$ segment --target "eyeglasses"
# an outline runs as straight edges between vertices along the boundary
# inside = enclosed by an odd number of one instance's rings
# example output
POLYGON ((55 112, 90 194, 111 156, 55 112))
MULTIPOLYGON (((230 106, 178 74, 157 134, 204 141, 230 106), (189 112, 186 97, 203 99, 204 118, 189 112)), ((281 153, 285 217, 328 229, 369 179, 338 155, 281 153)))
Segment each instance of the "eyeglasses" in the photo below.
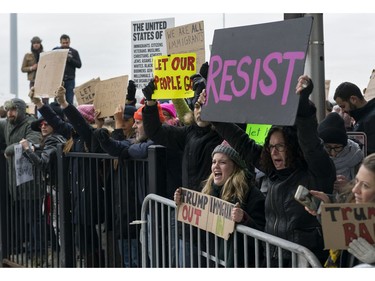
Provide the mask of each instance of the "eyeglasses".
POLYGON ((274 148, 279 152, 284 152, 286 148, 286 145, 283 143, 278 143, 280 144, 271 145, 270 144, 267 148, 269 152, 272 152, 272 148, 273 150, 274 148))
POLYGON ((340 152, 342 151, 344 147, 343 145, 337 146, 332 146, 326 145, 324 146, 327 152, 330 153, 333 149, 336 152, 340 152))
POLYGON ((43 126, 47 126, 50 124, 46 123, 48 122, 42 121, 39 126, 39 128, 42 128, 43 126))

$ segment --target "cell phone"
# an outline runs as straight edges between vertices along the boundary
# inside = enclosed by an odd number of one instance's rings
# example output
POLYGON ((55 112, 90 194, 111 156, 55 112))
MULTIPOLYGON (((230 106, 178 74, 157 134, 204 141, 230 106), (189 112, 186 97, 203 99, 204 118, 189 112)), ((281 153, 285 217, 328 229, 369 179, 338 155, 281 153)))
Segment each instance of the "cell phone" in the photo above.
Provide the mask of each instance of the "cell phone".
POLYGON ((310 194, 309 190, 305 187, 303 185, 299 185, 296 192, 294 197, 297 201, 311 210, 316 211, 318 210, 319 206, 321 201, 317 198, 310 194))

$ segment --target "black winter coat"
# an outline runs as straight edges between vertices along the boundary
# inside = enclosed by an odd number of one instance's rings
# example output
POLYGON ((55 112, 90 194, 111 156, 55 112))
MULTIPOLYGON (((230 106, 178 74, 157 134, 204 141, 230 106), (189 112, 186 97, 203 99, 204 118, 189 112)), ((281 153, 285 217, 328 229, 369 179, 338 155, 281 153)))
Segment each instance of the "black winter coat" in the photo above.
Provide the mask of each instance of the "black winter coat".
MULTIPOLYGON (((197 191, 201 191, 201 183, 208 178, 212 161, 211 154, 215 147, 223 142, 223 138, 210 126, 202 128, 195 124, 182 127, 176 127, 160 123, 158 116, 157 106, 145 106, 143 110, 143 122, 146 134, 153 140, 155 144, 159 144, 167 147, 168 165, 168 169, 171 174, 181 174, 182 169, 182 186, 197 191), (182 168, 177 161, 181 161, 178 157, 182 152, 182 168)), ((171 198, 173 198, 173 194, 178 185, 171 193, 171 198)))
MULTIPOLYGON (((262 231, 264 231, 265 221, 265 208, 264 210, 265 198, 261 191, 253 185, 251 180, 249 180, 249 184, 250 188, 245 200, 243 204, 241 204, 241 208, 246 212, 246 216, 244 217, 244 221, 240 223, 246 226, 262 231)), ((237 237, 237 267, 244 267, 244 246, 243 235, 239 234, 237 237)), ((234 252, 233 235, 231 235, 228 240, 227 245, 227 260, 226 267, 234 267, 234 252)), ((250 238, 248 241, 248 267, 255 267, 255 251, 254 240, 250 238)), ((220 238, 219 253, 220 258, 224 260, 224 240, 220 238)), ((221 187, 214 186, 213 192, 210 195, 220 198, 221 187)), ((236 204, 238 200, 234 200, 229 203, 236 204)), ((262 251, 258 251, 258 255, 262 256, 262 251)))
MULTIPOLYGON (((303 185, 310 189, 319 190, 332 194, 333 184, 336 178, 336 174, 335 167, 327 152, 323 149, 323 144, 317 134, 317 122, 315 114, 309 117, 297 117, 296 124, 299 143, 308 166, 299 166, 296 170, 274 171, 266 175, 261 185, 268 191, 265 204, 266 223, 265 232, 288 240, 304 246, 310 249, 318 258, 323 263, 329 254, 323 250, 324 244, 321 227, 316 218, 308 213, 301 204, 293 198, 299 184, 303 185)), ((226 123, 215 123, 215 128, 228 142, 233 147, 240 153, 248 164, 256 166, 261 172, 263 167, 258 167, 262 146, 257 145, 248 135, 235 125, 226 123)), ((284 258, 288 261, 290 257, 287 254, 284 258)))

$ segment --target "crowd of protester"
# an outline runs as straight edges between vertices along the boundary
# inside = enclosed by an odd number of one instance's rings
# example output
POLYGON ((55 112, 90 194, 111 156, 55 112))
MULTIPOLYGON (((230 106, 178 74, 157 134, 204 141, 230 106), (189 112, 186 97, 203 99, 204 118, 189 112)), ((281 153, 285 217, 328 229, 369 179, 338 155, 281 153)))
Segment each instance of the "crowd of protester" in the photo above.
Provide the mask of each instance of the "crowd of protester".
MULTIPOLYGON (((205 88, 208 64, 203 65, 200 72, 191 78, 195 97, 188 99, 172 100, 162 103, 152 98, 155 87, 153 80, 142 90, 144 96, 143 105, 139 106, 135 97, 137 85, 131 79, 127 87, 125 104, 119 104, 113 113, 113 126, 105 127, 99 111, 92 105, 75 105, 70 92, 68 96, 63 85, 56 89, 52 103, 35 96, 33 85, 37 61, 27 62, 25 57, 23 71, 27 72, 30 83, 30 100, 37 110, 37 114, 26 112, 26 102, 17 98, 6 101, 3 106, 7 116, 0 121, 0 141, 11 170, 15 144, 21 144, 25 157, 34 165, 47 171, 46 166, 55 165, 57 144, 64 143, 64 151, 100 153, 107 153, 122 162, 128 159, 146 159, 149 146, 154 144, 166 146, 167 152, 167 178, 166 197, 180 203, 180 186, 221 198, 236 205, 232 213, 233 220, 237 223, 246 225, 299 244, 311 250, 323 265, 346 267, 360 263, 375 264, 375 248, 362 238, 354 239, 347 252, 337 252, 325 250, 321 224, 314 211, 307 210, 293 198, 298 186, 304 185, 323 202, 348 202, 355 197, 356 204, 375 202, 374 138, 375 118, 375 106, 373 100, 367 102, 357 86, 349 82, 344 82, 337 87, 334 96, 337 106, 328 109, 326 118, 318 124, 315 105, 309 99, 314 87, 310 77, 303 75, 296 82, 296 94, 300 96, 295 126, 271 126, 262 146, 252 140, 239 124, 206 121, 201 119, 201 111, 206 102, 205 88), (362 149, 362 145, 348 138, 346 133, 350 130, 367 134, 367 151, 362 149), (349 264, 338 258, 353 254, 356 261, 349 264), (262 177, 255 176, 262 171, 262 177)), ((31 190, 19 191, 13 178, 9 183, 9 191, 14 200, 25 200, 29 202, 20 206, 34 205, 36 210, 46 203, 40 193, 31 190)), ((73 200, 79 201, 83 197, 82 188, 74 185, 78 177, 93 177, 86 183, 96 184, 99 179, 94 175, 105 171, 92 171, 85 174, 76 174, 72 176, 73 200)), ((119 249, 131 244, 134 249, 138 239, 133 232, 124 237, 118 237, 119 249)), ((39 54, 43 50, 39 36, 32 39, 32 51, 39 54)), ((51 214, 56 238, 60 236, 57 214, 51 214)), ((85 229, 78 228, 77 235, 86 231, 96 234, 95 225, 87 224, 85 229)), ((284 267, 291 267, 292 257, 286 253, 282 258, 284 267)), ((124 267, 139 266, 128 256, 124 258, 124 267)), ((50 195, 56 207, 59 203, 52 182, 50 195)), ((122 217, 128 214, 118 213, 115 219, 115 227, 120 229, 122 217)), ((85 205, 88 209, 95 208, 96 198, 90 198, 85 205)), ((271 263, 276 266, 279 262, 275 247, 271 263)), ((178 248, 190 248, 189 243, 183 244, 180 236, 178 248)), ((94 250, 90 255, 97 256, 94 260, 100 259, 100 249, 94 250)), ((121 195, 115 195, 115 204, 120 204, 121 195)), ((73 222, 78 224, 81 218, 75 217, 73 222)), ((135 196, 135 191, 131 190, 130 196, 135 196)), ((233 266, 232 261, 228 261, 227 266, 233 266)), ((99 237, 89 236, 96 241, 99 237)), ((190 256, 185 256, 186 260, 190 261, 190 256)), ((71 41, 69 37, 60 38, 71 41)), ((183 259, 179 257, 180 267, 183 259)), ((44 179, 52 176, 45 174, 44 179)), ((228 252, 234 250, 229 246, 228 252)), ((136 175, 142 177, 142 172, 136 175)))

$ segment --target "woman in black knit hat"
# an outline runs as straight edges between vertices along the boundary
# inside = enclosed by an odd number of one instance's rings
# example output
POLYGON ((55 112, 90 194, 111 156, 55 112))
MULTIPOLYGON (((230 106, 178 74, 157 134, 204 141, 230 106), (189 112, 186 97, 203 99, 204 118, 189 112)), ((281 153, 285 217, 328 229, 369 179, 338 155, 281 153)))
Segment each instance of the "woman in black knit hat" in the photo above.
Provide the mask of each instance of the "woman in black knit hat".
POLYGON ((330 156, 335 165, 337 178, 334 184, 334 193, 338 200, 338 195, 345 191, 344 189, 347 183, 354 179, 360 165, 364 157, 364 154, 359 145, 347 136, 345 125, 343 118, 337 112, 332 112, 326 116, 326 118, 318 125, 318 135, 323 140, 325 149, 330 156))

